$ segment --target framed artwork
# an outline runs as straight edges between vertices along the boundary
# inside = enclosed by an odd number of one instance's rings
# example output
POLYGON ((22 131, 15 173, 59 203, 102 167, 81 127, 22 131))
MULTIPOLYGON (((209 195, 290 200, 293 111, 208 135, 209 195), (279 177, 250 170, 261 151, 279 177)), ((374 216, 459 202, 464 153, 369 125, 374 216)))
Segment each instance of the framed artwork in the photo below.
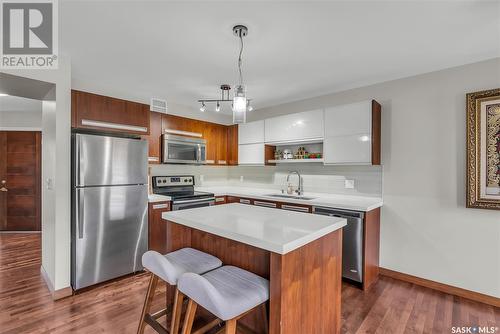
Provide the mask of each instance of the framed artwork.
POLYGON ((493 209, 500 210, 500 89, 495 89, 471 93, 467 94, 467 189, 467 207, 474 208, 493 209))

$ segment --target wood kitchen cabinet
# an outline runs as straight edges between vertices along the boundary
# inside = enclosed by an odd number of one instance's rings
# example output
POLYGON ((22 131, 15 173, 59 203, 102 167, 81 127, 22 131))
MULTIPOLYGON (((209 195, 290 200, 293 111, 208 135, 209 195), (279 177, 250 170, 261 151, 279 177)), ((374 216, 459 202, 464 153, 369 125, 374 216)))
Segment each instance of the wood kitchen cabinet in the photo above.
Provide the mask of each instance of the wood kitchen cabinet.
POLYGON ((161 254, 167 254, 167 234, 166 223, 162 220, 161 216, 163 212, 171 211, 171 206, 170 202, 166 201, 162 202, 149 203, 148 210, 148 236, 149 250, 153 250, 158 252, 161 254))
MULTIPOLYGON (((148 141, 149 147, 148 162, 151 164, 157 164, 161 162, 161 145, 162 123, 162 114, 157 112, 150 112, 150 126, 149 124, 150 131, 149 135, 141 136, 148 141)), ((149 106, 144 106, 147 107, 149 110, 149 106)))
POLYGON ((206 140, 206 156, 207 164, 212 165, 227 165, 227 137, 228 135, 227 126, 219 124, 171 115, 162 115, 162 134, 167 130, 177 130, 186 132, 186 135, 190 136, 200 137, 206 140))
POLYGON ((144 135, 149 134, 150 116, 149 107, 143 104, 105 96, 74 90, 72 90, 72 128, 100 130, 108 132, 114 132, 144 135))
POLYGON ((227 202, 226 196, 216 196, 215 199, 215 205, 219 205, 226 204, 227 202))
POLYGON ((226 127, 227 139, 227 155, 226 160, 227 158, 228 165, 233 166, 238 165, 238 129, 238 125, 232 125, 226 127))

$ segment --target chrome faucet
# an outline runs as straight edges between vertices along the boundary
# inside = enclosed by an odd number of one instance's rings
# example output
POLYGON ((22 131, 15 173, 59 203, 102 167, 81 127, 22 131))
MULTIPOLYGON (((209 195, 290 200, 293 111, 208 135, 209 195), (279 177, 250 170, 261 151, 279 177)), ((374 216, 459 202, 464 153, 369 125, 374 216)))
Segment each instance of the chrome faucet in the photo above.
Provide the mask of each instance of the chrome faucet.
POLYGON ((299 172, 297 171, 290 171, 288 174, 287 178, 286 180, 288 184, 290 176, 290 175, 295 174, 297 175, 299 180, 298 185, 298 189, 295 191, 299 196, 303 194, 303 191, 302 178, 299 172))

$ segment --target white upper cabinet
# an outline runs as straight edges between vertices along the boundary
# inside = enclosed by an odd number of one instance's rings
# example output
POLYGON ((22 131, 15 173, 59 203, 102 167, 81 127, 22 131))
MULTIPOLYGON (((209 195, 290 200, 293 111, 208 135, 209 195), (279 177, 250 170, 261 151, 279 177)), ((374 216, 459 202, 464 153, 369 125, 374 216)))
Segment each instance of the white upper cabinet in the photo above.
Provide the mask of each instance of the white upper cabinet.
POLYGON ((323 110, 319 109, 276 117, 265 120, 265 143, 276 143, 297 142, 315 140, 323 140, 324 136, 324 124, 323 120, 324 114, 323 110))
POLYGON ((338 106, 325 109, 325 136, 323 148, 324 160, 324 164, 380 164, 380 105, 376 102, 370 100, 351 104, 338 106))
POLYGON ((362 102, 350 104, 327 108, 325 110, 325 137, 336 136, 359 134, 371 134, 371 129, 372 101, 364 101, 362 102))
POLYGON ((264 143, 258 143, 256 144, 243 144, 238 146, 238 165, 265 165, 265 160, 264 143))
POLYGON ((245 144, 264 143, 264 120, 259 120, 261 121, 256 121, 238 125, 238 144, 245 144))

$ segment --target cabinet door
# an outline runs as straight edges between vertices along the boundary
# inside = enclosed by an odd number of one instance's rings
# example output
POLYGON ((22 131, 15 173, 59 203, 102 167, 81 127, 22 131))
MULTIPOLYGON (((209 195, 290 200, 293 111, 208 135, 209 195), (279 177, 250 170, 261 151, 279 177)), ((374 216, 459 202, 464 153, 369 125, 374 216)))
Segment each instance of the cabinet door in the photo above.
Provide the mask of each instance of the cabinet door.
POLYGON ((227 159, 228 165, 238 165, 238 125, 227 126, 227 159))
MULTIPOLYGON (((162 125, 161 120, 162 114, 157 112, 150 112, 150 134, 146 136, 142 136, 142 138, 147 140, 149 148, 148 159, 149 164, 155 164, 160 163, 161 133, 161 129, 162 125)), ((144 105, 144 108, 149 108, 149 106, 144 105)))
POLYGON ((324 114, 322 109, 318 110, 315 110, 276 117, 265 120, 265 143, 288 142, 297 142, 311 140, 322 140, 324 136, 324 129, 323 120, 324 114))
POLYGON ((162 254, 167 254, 167 234, 166 228, 167 224, 163 221, 161 217, 162 213, 170 211, 170 202, 158 202, 156 203, 149 203, 149 216, 148 220, 149 230, 148 236, 149 234, 149 250, 154 250, 162 254))
POLYGON ((338 106, 325 109, 325 137, 350 135, 361 134, 370 136, 371 132, 372 116, 372 101, 364 101, 362 102, 338 106))
POLYGON ((238 150, 238 157, 239 165, 264 165, 264 143, 260 144, 249 144, 239 145, 238 150))
POLYGON ((78 91, 72 91, 72 116, 74 119, 71 124, 77 128, 93 129, 114 132, 140 134, 142 135, 149 134, 149 109, 144 108, 143 104, 110 97, 78 91))
POLYGON ((238 136, 238 142, 241 146, 241 144, 245 144, 264 143, 264 120, 256 121, 243 124, 240 124, 238 128, 239 133, 238 136))
POLYGON ((324 164, 371 164, 372 162, 371 156, 372 148, 371 137, 364 135, 349 135, 345 136, 325 137, 324 144, 324 164))
POLYGON ((226 126, 222 125, 217 125, 217 129, 216 156, 216 164, 219 165, 226 165, 228 164, 227 151, 227 131, 226 126))

